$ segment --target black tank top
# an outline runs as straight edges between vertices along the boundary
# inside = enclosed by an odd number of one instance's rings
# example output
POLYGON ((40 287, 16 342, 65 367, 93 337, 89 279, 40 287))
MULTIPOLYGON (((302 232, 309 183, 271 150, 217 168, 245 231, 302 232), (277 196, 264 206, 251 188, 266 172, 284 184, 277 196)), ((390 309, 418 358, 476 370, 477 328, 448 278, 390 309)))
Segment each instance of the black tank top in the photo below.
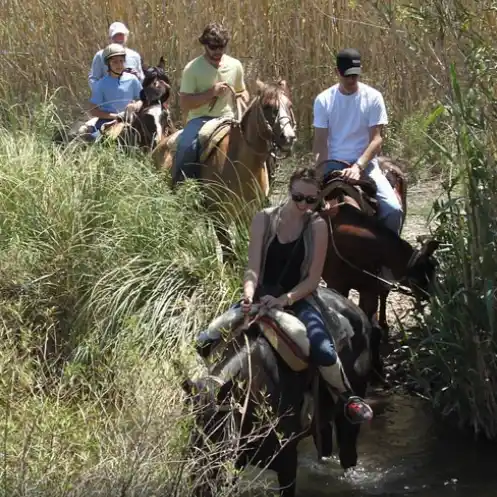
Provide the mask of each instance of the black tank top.
POLYGON ((287 243, 280 243, 276 235, 267 249, 264 273, 261 286, 257 292, 259 297, 265 294, 270 294, 276 297, 288 292, 300 282, 301 276, 301 265, 305 256, 305 250, 303 238, 302 236, 291 242, 287 243))

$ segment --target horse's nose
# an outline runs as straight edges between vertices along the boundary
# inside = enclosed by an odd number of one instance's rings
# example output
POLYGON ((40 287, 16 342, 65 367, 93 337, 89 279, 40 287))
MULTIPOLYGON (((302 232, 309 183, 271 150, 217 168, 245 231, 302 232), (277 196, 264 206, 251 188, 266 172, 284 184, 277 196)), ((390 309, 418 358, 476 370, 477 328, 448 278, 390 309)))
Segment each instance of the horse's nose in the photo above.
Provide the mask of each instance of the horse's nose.
POLYGON ((293 129, 289 130, 287 130, 281 133, 280 137, 282 141, 286 141, 287 142, 291 145, 292 144, 296 141, 296 135, 293 129))

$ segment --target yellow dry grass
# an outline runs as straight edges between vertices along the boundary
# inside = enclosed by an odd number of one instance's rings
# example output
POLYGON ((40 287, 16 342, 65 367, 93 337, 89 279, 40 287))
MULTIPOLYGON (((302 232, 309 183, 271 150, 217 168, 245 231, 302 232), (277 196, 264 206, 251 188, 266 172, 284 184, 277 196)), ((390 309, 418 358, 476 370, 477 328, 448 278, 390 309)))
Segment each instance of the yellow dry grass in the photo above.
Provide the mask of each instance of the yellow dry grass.
MULTIPOLYGON (((301 129, 307 129, 311 122, 313 98, 322 90, 334 82, 334 55, 340 47, 355 46, 363 53, 365 69, 364 79, 383 91, 391 117, 397 119, 442 95, 445 87, 447 62, 458 58, 451 26, 442 26, 430 20, 436 18, 436 10, 442 8, 445 0, 422 1, 387 0, 369 1, 345 0, 175 0, 143 0, 139 2, 72 0, 31 0, 27 2, 8 0, 3 5, 4 14, 0 21, 0 46, 3 61, 1 89, 10 98, 23 99, 29 95, 64 86, 63 98, 72 104, 83 104, 89 95, 87 75, 94 52, 106 45, 108 25, 116 19, 125 22, 131 30, 129 46, 139 51, 145 62, 155 64, 161 54, 165 56, 169 72, 177 90, 183 66, 201 51, 197 39, 205 24, 213 20, 224 21, 230 28, 233 37, 228 51, 243 61, 249 86, 258 76, 265 80, 281 77, 287 79, 291 87, 301 129), (413 11, 411 7, 427 12, 425 17, 413 11)), ((487 1, 467 0, 464 6, 473 5, 480 14, 483 31, 493 37, 495 23, 495 12, 486 8, 487 1)))

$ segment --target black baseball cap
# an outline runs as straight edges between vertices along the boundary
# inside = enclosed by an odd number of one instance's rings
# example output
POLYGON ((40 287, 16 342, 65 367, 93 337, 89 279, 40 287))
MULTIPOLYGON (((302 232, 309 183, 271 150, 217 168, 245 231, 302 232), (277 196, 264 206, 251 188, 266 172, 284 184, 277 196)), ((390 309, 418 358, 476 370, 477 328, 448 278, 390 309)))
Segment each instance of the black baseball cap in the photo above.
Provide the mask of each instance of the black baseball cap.
POLYGON ((336 58, 337 68, 342 76, 359 75, 361 74, 361 57, 359 52, 356 49, 349 48, 341 50, 338 54, 336 58))

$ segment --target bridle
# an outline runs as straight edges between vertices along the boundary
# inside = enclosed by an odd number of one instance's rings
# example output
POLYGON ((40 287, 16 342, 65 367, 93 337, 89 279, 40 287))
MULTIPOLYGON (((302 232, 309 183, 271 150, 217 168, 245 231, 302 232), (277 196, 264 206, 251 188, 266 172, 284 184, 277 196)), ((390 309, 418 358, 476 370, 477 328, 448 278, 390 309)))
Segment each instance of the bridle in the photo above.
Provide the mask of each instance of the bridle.
MULTIPOLYGON (((262 95, 255 96, 248 105, 242 115, 237 100, 238 98, 233 87, 228 86, 234 100, 236 111, 235 116, 232 121, 232 126, 239 127, 242 138, 254 154, 261 155, 272 154, 277 160, 287 158, 292 154, 290 149, 280 156, 276 155, 275 151, 282 149, 278 139, 283 129, 287 126, 291 126, 294 132, 296 131, 296 119, 292 108, 285 105, 282 101, 281 95, 278 93, 277 105, 275 115, 272 121, 266 115, 262 101, 262 95), (262 122, 262 133, 257 127, 257 135, 266 145, 266 150, 262 152, 258 151, 255 146, 247 137, 243 129, 250 111, 255 109, 257 120, 262 122), (285 107, 286 115, 282 115, 282 106, 285 107)), ((217 96, 210 105, 209 110, 212 110, 217 101, 217 96)), ((217 128, 211 134, 210 138, 216 134, 217 128)))

